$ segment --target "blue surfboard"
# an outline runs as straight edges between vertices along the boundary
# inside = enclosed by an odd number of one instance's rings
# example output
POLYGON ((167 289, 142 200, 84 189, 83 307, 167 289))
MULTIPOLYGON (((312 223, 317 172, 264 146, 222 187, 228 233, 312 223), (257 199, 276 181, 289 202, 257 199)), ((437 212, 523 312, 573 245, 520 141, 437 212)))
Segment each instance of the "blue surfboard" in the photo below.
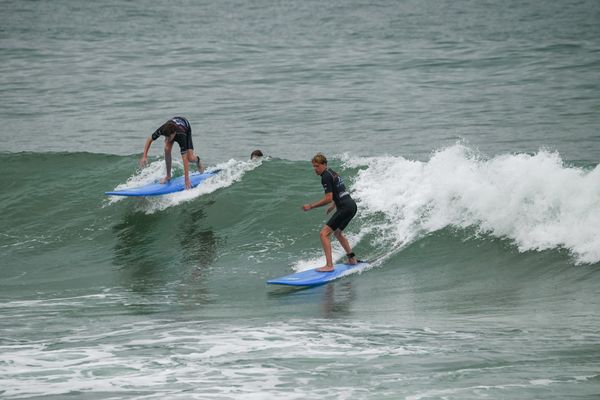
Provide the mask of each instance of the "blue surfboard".
MULTIPOLYGON (((171 180, 167 183, 163 184, 157 182, 144 185, 139 187, 129 188, 113 191, 105 192, 106 195, 123 196, 132 196, 136 197, 147 196, 155 196, 168 194, 185 190, 185 180, 184 176, 181 176, 171 180)), ((196 187, 205 180, 217 174, 220 170, 215 170, 207 171, 201 174, 199 173, 193 173, 189 175, 192 187, 196 187)))
POLYGON ((366 261, 361 261, 355 265, 349 264, 338 264, 334 265, 334 270, 330 272, 320 272, 315 269, 308 270, 273 279, 267 281, 267 284, 295 286, 316 286, 325 284, 353 273, 359 272, 367 268, 369 265, 366 261))

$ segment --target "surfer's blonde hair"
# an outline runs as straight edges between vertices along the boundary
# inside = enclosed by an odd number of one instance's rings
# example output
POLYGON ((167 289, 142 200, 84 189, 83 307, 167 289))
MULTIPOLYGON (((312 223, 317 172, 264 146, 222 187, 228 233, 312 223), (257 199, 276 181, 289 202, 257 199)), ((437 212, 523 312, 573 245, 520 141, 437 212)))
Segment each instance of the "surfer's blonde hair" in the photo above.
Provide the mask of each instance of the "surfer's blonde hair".
POLYGON ((312 158, 311 162, 314 162, 322 165, 326 165, 327 163, 327 159, 324 154, 320 153, 318 153, 312 158))

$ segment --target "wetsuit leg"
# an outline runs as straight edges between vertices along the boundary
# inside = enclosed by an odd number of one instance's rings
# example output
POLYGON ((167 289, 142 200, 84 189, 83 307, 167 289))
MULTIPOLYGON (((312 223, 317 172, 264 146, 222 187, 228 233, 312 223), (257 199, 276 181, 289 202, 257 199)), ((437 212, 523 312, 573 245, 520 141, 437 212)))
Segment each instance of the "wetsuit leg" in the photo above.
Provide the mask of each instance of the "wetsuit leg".
POLYGON ((174 141, 178 143, 179 145, 181 154, 185 154, 188 150, 193 150, 193 145, 191 136, 191 132, 187 134, 177 133, 175 136, 174 141))
POLYGON ((334 214, 326 224, 328 226, 334 231, 338 230, 344 230, 349 223, 357 213, 357 207, 355 202, 351 199, 344 199, 334 214))

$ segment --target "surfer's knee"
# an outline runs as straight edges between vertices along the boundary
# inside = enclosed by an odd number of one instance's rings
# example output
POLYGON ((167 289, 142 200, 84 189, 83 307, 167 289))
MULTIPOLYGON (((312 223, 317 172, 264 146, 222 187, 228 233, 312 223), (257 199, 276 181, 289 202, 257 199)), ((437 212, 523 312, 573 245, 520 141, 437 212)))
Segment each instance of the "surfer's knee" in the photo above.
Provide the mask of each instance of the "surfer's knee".
POLYGON ((332 232, 331 228, 327 226, 324 226, 320 232, 320 237, 323 238, 329 238, 332 232))
POLYGON ((193 162, 196 166, 199 172, 203 173, 204 171, 204 165, 202 161, 199 156, 194 153, 192 153, 192 157, 189 162, 193 162))

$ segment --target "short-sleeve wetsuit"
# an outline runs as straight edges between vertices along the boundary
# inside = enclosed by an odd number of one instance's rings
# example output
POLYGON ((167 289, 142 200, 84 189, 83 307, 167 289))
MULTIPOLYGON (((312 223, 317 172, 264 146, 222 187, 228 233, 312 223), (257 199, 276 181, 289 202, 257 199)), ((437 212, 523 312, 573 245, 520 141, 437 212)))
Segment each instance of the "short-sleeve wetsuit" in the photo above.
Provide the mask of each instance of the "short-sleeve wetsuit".
POLYGON ((174 132, 175 134, 173 141, 179 143, 181 154, 185 153, 189 150, 193 150, 192 135, 191 126, 187 119, 180 117, 173 117, 156 130, 152 135, 152 140, 155 140, 162 136, 170 137, 174 132))
POLYGON ((336 206, 336 211, 326 224, 328 226, 334 231, 338 229, 343 231, 356 214, 358 207, 347 191, 342 178, 334 171, 328 168, 321 175, 322 183, 325 193, 332 193, 334 202, 336 206))

